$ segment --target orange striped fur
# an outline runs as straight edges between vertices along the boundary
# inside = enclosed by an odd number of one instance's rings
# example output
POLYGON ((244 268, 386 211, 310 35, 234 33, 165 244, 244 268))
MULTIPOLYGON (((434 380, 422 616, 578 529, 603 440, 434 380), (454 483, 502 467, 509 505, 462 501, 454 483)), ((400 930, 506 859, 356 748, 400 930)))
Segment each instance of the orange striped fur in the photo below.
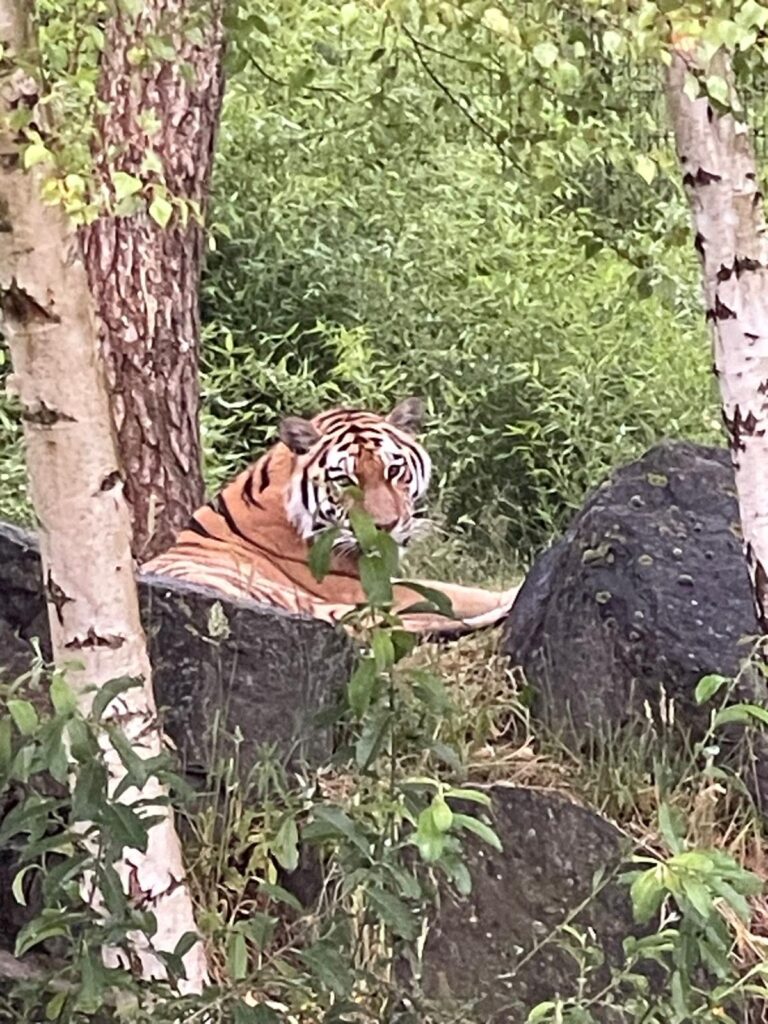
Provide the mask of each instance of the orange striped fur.
MULTIPOLYGON (((218 591, 232 599, 244 598, 334 623, 365 601, 357 567, 357 547, 348 521, 346 488, 354 484, 362 494, 362 504, 379 528, 387 530, 401 546, 406 546, 418 528, 418 510, 428 486, 431 466, 427 453, 413 436, 421 421, 423 407, 417 399, 407 399, 386 417, 365 411, 335 409, 308 420, 292 417, 281 423, 279 442, 223 489, 217 498, 197 510, 172 547, 141 567, 143 573, 169 576, 218 591), (329 574, 318 582, 308 567, 311 542, 332 525, 339 529, 329 574)), ((499 593, 432 581, 420 581, 442 592, 451 600, 455 619, 432 613, 407 613, 402 618, 407 629, 423 633, 457 633, 492 625, 507 615, 517 589, 499 593)), ((395 611, 401 611, 424 599, 403 583, 395 585, 395 611)))

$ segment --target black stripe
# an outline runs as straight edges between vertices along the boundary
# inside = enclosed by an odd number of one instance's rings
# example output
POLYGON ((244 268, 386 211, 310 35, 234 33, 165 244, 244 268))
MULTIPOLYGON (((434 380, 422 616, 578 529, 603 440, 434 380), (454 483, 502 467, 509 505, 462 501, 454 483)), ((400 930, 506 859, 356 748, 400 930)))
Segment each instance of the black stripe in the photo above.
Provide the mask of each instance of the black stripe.
POLYGON ((266 458, 260 468, 260 476, 259 491, 262 492, 268 487, 270 480, 268 469, 270 458, 266 458))
POLYGON ((233 517, 225 501, 223 494, 219 494, 218 499, 219 511, 225 520, 229 528, 234 534, 250 544, 254 543, 249 537, 244 534, 233 517))
POLYGON ((205 538, 214 539, 212 534, 209 533, 199 522, 193 514, 185 528, 186 532, 187 530, 205 538))
POLYGON ((254 497, 252 487, 253 489, 253 471, 248 476, 242 490, 241 495, 245 503, 263 510, 263 505, 254 497))

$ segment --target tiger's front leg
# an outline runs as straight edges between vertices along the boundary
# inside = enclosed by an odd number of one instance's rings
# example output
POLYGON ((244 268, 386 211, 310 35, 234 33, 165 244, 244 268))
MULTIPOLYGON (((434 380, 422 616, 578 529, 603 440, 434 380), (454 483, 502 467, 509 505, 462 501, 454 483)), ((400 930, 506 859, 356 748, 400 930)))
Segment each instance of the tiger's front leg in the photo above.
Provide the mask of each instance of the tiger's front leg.
POLYGON ((436 634, 451 634, 466 633, 498 624, 505 618, 511 609, 521 585, 500 592, 430 580, 413 580, 418 584, 441 593, 451 602, 453 618, 430 612, 407 612, 408 607, 424 601, 423 596, 407 587, 407 581, 402 581, 395 586, 395 612, 400 614, 405 628, 413 632, 436 634))

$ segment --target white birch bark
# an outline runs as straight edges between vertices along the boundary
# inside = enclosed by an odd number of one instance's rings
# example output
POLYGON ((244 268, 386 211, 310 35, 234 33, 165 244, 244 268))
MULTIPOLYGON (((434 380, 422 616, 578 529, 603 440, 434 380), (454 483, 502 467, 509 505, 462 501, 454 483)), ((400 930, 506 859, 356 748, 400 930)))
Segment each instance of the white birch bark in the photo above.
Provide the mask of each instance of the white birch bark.
MULTIPOLYGON (((667 101, 685 185, 692 213, 696 248, 701 260, 707 317, 712 329, 715 373, 720 387, 723 417, 733 461, 746 556, 760 627, 768 633, 768 254, 762 198, 757 178, 755 159, 747 125, 728 113, 718 113, 706 97, 691 99, 684 91, 687 72, 698 68, 696 46, 681 42, 672 50, 666 85, 667 101)), ((727 53, 718 51, 705 73, 723 77, 734 90, 727 53)))
MULTIPOLYGON (((85 712, 92 699, 92 689, 123 675, 143 680, 113 701, 105 716, 124 731, 138 756, 148 759, 161 753, 163 739, 158 723, 130 553, 130 521, 119 468, 99 356, 97 326, 76 233, 59 209, 44 206, 39 199, 42 171, 22 172, 17 141, 5 126, 4 115, 20 102, 35 103, 35 84, 18 68, 0 80, 0 325, 8 340, 13 362, 13 386, 21 401, 30 492, 36 513, 54 658, 59 666, 77 659, 83 668, 67 672, 85 712)), ((117 869, 133 904, 154 911, 159 927, 153 938, 135 934, 129 951, 105 950, 106 959, 133 965, 143 978, 164 978, 167 971, 153 950, 172 951, 183 934, 195 930, 192 902, 185 882, 180 846, 170 809, 160 806, 149 809, 164 818, 150 829, 147 852, 126 848, 117 869)), ((0 44, 5 62, 23 50, 25 38, 24 0, 0 0, 0 44)), ((199 991, 208 979, 204 949, 201 940, 186 954, 184 991, 199 991)), ((131 788, 119 798, 124 803, 168 796, 155 779, 140 792, 131 788)), ((112 793, 126 774, 120 759, 104 737, 112 793)))

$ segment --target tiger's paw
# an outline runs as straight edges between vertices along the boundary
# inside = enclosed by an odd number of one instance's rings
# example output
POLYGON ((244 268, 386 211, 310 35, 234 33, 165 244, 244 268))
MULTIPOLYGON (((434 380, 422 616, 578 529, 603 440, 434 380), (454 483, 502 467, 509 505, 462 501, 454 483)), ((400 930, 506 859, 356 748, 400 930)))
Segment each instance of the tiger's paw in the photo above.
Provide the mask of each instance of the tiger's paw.
POLYGON ((508 615, 523 584, 519 584, 507 590, 496 593, 488 593, 488 598, 493 597, 497 599, 493 607, 468 617, 462 619, 463 624, 473 630, 486 628, 500 624, 508 615))

